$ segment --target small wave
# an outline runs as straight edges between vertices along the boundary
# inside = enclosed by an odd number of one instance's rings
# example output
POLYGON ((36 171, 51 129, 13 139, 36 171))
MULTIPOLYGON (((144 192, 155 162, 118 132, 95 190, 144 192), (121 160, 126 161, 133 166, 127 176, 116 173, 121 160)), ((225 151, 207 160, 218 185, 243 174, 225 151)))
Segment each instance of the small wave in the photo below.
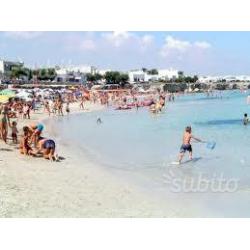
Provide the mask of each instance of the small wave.
POLYGON ((242 125, 242 120, 240 119, 226 119, 224 120, 214 120, 203 122, 195 122, 196 125, 203 126, 211 126, 228 125, 242 125))

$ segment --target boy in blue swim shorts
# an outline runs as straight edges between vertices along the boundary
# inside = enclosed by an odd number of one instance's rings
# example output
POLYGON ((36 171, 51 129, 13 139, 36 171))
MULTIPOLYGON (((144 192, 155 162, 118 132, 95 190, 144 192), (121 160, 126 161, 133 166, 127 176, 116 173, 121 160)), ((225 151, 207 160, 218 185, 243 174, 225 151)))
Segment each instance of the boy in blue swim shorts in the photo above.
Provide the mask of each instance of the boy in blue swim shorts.
POLYGON ((181 162, 184 156, 186 151, 190 152, 189 153, 189 157, 191 161, 192 159, 192 150, 191 139, 193 139, 199 142, 201 142, 203 141, 199 139, 194 137, 192 134, 192 131, 191 126, 187 126, 184 133, 183 138, 183 142, 180 149, 180 153, 178 163, 181 164, 181 162))

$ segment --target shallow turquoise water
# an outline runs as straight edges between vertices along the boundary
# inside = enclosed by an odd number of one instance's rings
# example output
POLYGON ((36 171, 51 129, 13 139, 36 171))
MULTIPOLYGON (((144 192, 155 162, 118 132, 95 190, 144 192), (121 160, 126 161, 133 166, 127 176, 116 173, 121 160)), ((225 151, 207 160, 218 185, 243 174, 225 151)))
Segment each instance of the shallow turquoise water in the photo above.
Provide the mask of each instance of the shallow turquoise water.
POLYGON ((138 110, 118 111, 111 109, 107 111, 77 115, 58 120, 56 125, 63 135, 63 140, 70 142, 76 151, 85 155, 91 160, 114 172, 134 181, 149 191, 163 197, 170 197, 181 206, 187 202, 199 208, 198 216, 217 216, 221 217, 228 216, 239 217, 250 216, 250 126, 242 126, 243 113, 250 113, 250 107, 246 103, 246 98, 248 94, 237 91, 222 92, 222 98, 208 98, 203 94, 190 95, 178 97, 174 103, 168 103, 164 113, 156 115, 150 114, 147 109, 142 108, 138 110), (183 181, 197 179, 201 176, 210 180, 216 180, 222 175, 226 180, 237 179, 237 189, 232 193, 216 192, 209 190, 202 192, 173 192, 173 183, 166 183, 166 179, 170 174, 172 178, 179 178, 183 181), (216 148, 211 151, 204 144, 193 143, 194 158, 198 160, 177 167, 169 164, 177 158, 184 129, 187 125, 191 125, 193 129, 193 134, 202 139, 216 141, 216 148), (97 117, 101 118, 103 122, 100 126, 96 123, 97 117))

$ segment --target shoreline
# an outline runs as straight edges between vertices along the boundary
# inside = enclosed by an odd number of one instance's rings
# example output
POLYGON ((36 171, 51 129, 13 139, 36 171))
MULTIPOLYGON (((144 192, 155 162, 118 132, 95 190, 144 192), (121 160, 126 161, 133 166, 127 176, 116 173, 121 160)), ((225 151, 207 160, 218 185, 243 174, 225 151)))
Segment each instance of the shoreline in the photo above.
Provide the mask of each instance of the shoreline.
MULTIPOLYGON (((2 154, 0 164, 0 217, 177 217, 186 215, 176 213, 166 202, 162 202, 158 198, 149 196, 131 183, 127 183, 111 173, 97 165, 92 163, 85 157, 78 158, 69 150, 67 145, 60 145, 60 150, 59 154, 66 158, 62 161, 52 163, 42 158, 36 158, 20 155, 17 149, 13 149, 13 145, 7 145, 1 142, 0 147, 2 154)), ((43 122, 50 119, 47 114, 38 113, 31 115, 31 120, 18 120, 18 127, 20 132, 22 126, 28 123, 36 121, 43 122)), ((102 106, 98 105, 86 105, 90 110, 80 111, 77 103, 71 105, 71 111, 70 115, 101 110, 102 106)), ((49 126, 45 128, 44 135, 46 136, 51 134, 49 126)))

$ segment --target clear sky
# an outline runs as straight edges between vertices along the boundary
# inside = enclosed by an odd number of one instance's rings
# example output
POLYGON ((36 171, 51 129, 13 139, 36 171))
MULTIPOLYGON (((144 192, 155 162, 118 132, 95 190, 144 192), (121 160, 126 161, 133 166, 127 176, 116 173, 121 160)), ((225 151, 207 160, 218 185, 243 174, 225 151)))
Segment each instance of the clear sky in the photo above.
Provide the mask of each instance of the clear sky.
POLYGON ((220 75, 231 74, 250 74, 250 32, 167 32, 162 32, 0 32, 0 57, 5 59, 16 60, 23 60, 27 66, 68 65, 94 65, 101 69, 111 69, 118 70, 139 69, 143 67, 150 68, 167 68, 171 67, 192 74, 220 75))

